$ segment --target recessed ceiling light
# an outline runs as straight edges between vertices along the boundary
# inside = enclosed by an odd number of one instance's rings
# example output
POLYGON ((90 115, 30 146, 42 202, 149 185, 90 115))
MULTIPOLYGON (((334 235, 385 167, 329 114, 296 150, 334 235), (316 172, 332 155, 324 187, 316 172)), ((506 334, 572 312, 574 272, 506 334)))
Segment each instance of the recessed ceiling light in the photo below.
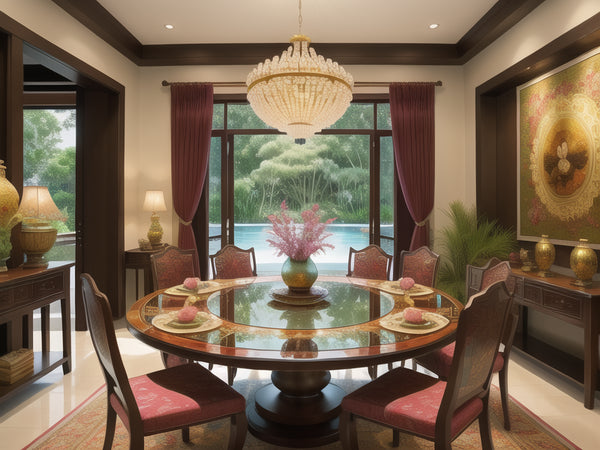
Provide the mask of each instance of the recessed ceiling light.
POLYGON ((173 25, 169 24, 165 24, 164 27, 169 30, 171 30, 175 27, 173 25))
POLYGON ((435 23, 433 23, 429 25, 430 30, 431 29, 435 29, 439 27, 439 24, 435 23))

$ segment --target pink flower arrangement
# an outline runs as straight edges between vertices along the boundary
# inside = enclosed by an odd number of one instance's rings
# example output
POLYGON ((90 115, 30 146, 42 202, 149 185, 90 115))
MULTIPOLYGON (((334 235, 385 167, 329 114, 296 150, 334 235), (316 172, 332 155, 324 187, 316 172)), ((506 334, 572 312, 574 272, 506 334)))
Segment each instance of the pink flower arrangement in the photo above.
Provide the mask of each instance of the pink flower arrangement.
POLYGON ((336 218, 329 219, 324 222, 320 221, 321 217, 318 213, 319 208, 319 204, 314 204, 312 208, 304 211, 301 214, 303 224, 296 223, 287 213, 288 209, 284 200, 281 204, 281 212, 277 214, 268 215, 274 229, 267 231, 275 237, 272 239, 266 239, 269 245, 278 249, 277 256, 286 255, 293 260, 304 261, 313 254, 319 251, 324 253, 326 248, 334 248, 333 244, 325 243, 324 240, 333 234, 325 232, 326 226, 334 221, 336 218))

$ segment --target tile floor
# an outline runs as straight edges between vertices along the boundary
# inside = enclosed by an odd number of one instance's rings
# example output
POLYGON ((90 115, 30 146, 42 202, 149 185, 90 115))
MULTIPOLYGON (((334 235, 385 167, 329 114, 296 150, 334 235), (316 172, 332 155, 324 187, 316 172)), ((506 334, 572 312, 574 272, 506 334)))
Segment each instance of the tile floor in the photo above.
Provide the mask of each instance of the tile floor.
MULTIPOLYGON (((83 402, 104 383, 94 351, 87 332, 73 332, 73 371, 64 377, 60 368, 40 380, 25 391, 0 405, 0 447, 5 450, 21 449, 83 402)), ((598 449, 600 444, 600 394, 596 398, 595 410, 586 410, 582 405, 583 391, 581 387, 546 370, 541 366, 518 355, 513 355, 509 377, 509 392, 518 401, 561 433, 572 442, 583 449, 598 449)), ((157 351, 131 337, 121 320, 117 331, 118 340, 129 376, 163 368, 157 351)), ((237 377, 267 377, 269 373, 245 370, 240 370, 237 377)), ((352 376, 351 371, 336 371, 331 375, 340 377, 352 376)), ((217 365, 216 373, 226 380, 226 369, 217 365)), ((56 341, 60 348, 60 337, 57 333, 50 338, 52 346, 56 341)))

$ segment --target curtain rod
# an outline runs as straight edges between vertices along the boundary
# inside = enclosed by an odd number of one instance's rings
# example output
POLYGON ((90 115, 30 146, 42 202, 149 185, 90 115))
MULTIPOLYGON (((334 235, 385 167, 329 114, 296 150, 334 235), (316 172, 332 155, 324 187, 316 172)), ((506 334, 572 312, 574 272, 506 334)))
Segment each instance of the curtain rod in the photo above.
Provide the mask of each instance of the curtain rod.
MULTIPOLYGON (((384 87, 389 86, 392 82, 355 82, 354 85, 356 87, 384 87)), ((246 82, 213 82, 209 83, 216 87, 242 87, 246 86, 246 82)), ((179 83, 183 84, 186 82, 170 82, 163 80, 161 84, 164 86, 168 86, 179 83)), ((442 81, 437 81, 432 83, 436 86, 443 86, 442 81)), ((192 82, 188 82, 191 84, 192 82)))

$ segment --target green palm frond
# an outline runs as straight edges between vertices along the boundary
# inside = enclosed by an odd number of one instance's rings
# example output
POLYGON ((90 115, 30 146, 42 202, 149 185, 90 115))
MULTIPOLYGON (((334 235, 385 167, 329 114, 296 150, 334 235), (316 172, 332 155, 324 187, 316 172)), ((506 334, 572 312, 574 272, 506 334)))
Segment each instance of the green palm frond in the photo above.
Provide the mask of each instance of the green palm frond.
POLYGON ((513 232, 502 227, 495 221, 491 221, 477 216, 476 208, 466 208, 459 200, 450 204, 447 214, 451 221, 450 225, 441 230, 440 235, 441 246, 440 248, 441 260, 437 286, 462 302, 466 302, 466 265, 482 265, 493 256, 506 260, 510 252, 516 248, 516 240, 513 232))

